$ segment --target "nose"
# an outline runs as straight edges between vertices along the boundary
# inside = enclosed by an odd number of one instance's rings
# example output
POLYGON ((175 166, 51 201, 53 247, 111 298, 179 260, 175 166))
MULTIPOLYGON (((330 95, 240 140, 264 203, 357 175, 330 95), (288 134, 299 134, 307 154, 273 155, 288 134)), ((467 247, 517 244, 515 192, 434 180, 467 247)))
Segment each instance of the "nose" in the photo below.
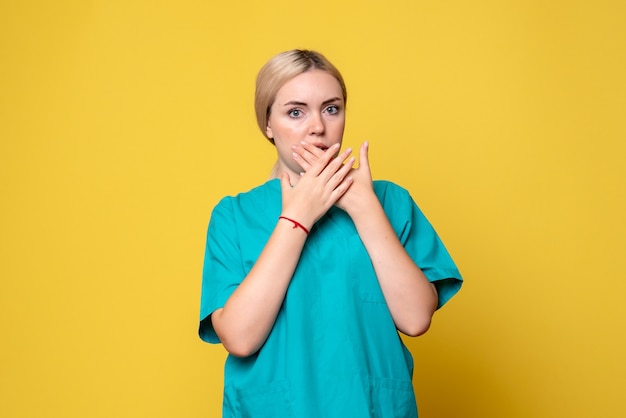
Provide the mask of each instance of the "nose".
POLYGON ((325 127, 322 114, 317 112, 312 112, 310 119, 309 130, 311 135, 319 136, 323 134, 325 130, 325 127))

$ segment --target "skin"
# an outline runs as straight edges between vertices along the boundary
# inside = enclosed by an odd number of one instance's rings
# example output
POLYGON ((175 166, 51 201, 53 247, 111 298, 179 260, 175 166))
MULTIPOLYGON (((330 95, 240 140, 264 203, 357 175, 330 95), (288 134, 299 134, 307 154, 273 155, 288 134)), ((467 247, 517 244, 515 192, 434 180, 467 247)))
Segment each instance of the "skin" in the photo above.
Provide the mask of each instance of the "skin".
POLYGON ((321 150, 325 150, 336 144, 341 145, 345 124, 345 107, 342 91, 338 81, 329 73, 319 70, 313 70, 300 74, 286 83, 278 91, 271 109, 266 131, 268 137, 273 138, 277 150, 279 170, 289 175, 291 184, 295 185, 299 180, 300 174, 303 170, 298 161, 293 159, 293 147, 304 141, 309 142, 321 150))
MULTIPOLYGON (((280 88, 271 109, 267 130, 268 137, 273 138, 277 150, 282 192, 282 215, 298 221, 308 229, 334 205, 346 211, 351 217, 371 259, 387 303, 398 330, 410 336, 422 335, 428 329, 437 304, 437 291, 408 255, 396 236, 373 189, 368 159, 368 143, 362 144, 359 151, 359 168, 354 168, 355 159, 350 148, 339 153, 345 124, 345 104, 339 83, 332 75, 320 70, 312 70, 296 76, 280 88)), ((295 229, 290 221, 278 220, 275 228, 256 263, 223 307, 215 311, 211 317, 214 328, 227 351, 233 355, 243 357, 255 353, 264 343, 273 325, 296 267, 307 236, 301 229, 295 229)))
MULTIPOLYGON (((369 144, 365 142, 360 146, 359 167, 351 170, 352 183, 349 190, 337 201, 336 205, 347 212, 352 219, 371 260, 389 309, 397 329, 407 335, 415 337, 424 333, 428 330, 439 299, 435 286, 429 282, 421 270, 412 260, 398 239, 373 189, 372 180, 368 159, 369 144)), ((312 168, 321 156, 319 150, 308 143, 304 143, 299 147, 294 147, 297 158, 304 169, 312 168)))

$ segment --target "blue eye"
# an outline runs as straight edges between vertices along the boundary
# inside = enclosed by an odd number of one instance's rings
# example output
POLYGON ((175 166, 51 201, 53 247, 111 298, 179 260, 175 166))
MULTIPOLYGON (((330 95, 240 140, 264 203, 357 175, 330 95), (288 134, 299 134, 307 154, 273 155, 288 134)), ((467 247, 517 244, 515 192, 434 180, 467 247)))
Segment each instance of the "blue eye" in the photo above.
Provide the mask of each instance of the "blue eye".
POLYGON ((297 118, 301 116, 303 112, 299 109, 292 109, 288 111, 288 115, 293 118, 297 118))
POLYGON ((339 111, 339 107, 336 105, 331 105, 326 108, 326 112, 329 114, 334 115, 338 113, 339 111))

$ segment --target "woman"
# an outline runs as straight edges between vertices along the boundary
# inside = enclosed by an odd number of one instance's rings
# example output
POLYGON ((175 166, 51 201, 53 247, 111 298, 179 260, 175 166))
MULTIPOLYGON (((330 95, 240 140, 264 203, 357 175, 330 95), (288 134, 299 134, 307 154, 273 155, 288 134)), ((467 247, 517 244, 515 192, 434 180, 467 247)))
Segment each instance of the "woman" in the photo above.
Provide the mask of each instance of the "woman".
POLYGON ((412 381, 413 362, 397 331, 413 337, 424 333, 429 327, 433 313, 460 289, 462 278, 440 239, 405 189, 387 181, 372 181, 368 160, 368 143, 360 145, 358 169, 350 148, 340 152, 345 122, 346 88, 340 73, 326 58, 314 51, 294 50, 276 55, 258 73, 255 100, 257 120, 263 133, 276 147, 278 159, 269 181, 245 193, 222 199, 213 211, 209 225, 203 275, 200 335, 206 342, 221 343, 230 354, 226 360, 223 417, 417 417, 412 381))

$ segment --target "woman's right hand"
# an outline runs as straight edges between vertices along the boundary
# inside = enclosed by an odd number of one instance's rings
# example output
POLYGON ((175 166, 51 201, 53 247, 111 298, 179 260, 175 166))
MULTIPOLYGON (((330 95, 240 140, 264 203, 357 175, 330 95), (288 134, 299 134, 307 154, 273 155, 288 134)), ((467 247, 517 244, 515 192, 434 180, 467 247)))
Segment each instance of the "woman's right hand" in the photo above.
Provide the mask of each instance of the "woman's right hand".
POLYGON ((320 218, 344 195, 354 181, 349 174, 355 162, 355 157, 350 157, 352 150, 348 148, 335 157, 341 145, 335 144, 326 150, 296 179, 290 179, 289 174, 285 172, 281 175, 282 203, 282 215, 297 220, 309 229, 320 218))
MULTIPOLYGON (((242 282, 228 299, 223 308, 217 309, 211 316, 212 324, 224 347, 234 356, 246 357, 258 351, 265 341, 273 326, 298 263, 307 235, 301 231, 294 231, 290 223, 282 222, 277 220, 277 224, 260 255, 242 282)), ((308 229, 334 204, 346 193, 352 183, 352 178, 348 175, 354 162, 354 158, 349 158, 352 151, 346 150, 335 157, 339 148, 337 144, 325 151, 318 160, 307 166, 307 171, 290 182, 289 174, 283 173, 281 177, 282 199, 282 216, 295 220, 308 229)))

